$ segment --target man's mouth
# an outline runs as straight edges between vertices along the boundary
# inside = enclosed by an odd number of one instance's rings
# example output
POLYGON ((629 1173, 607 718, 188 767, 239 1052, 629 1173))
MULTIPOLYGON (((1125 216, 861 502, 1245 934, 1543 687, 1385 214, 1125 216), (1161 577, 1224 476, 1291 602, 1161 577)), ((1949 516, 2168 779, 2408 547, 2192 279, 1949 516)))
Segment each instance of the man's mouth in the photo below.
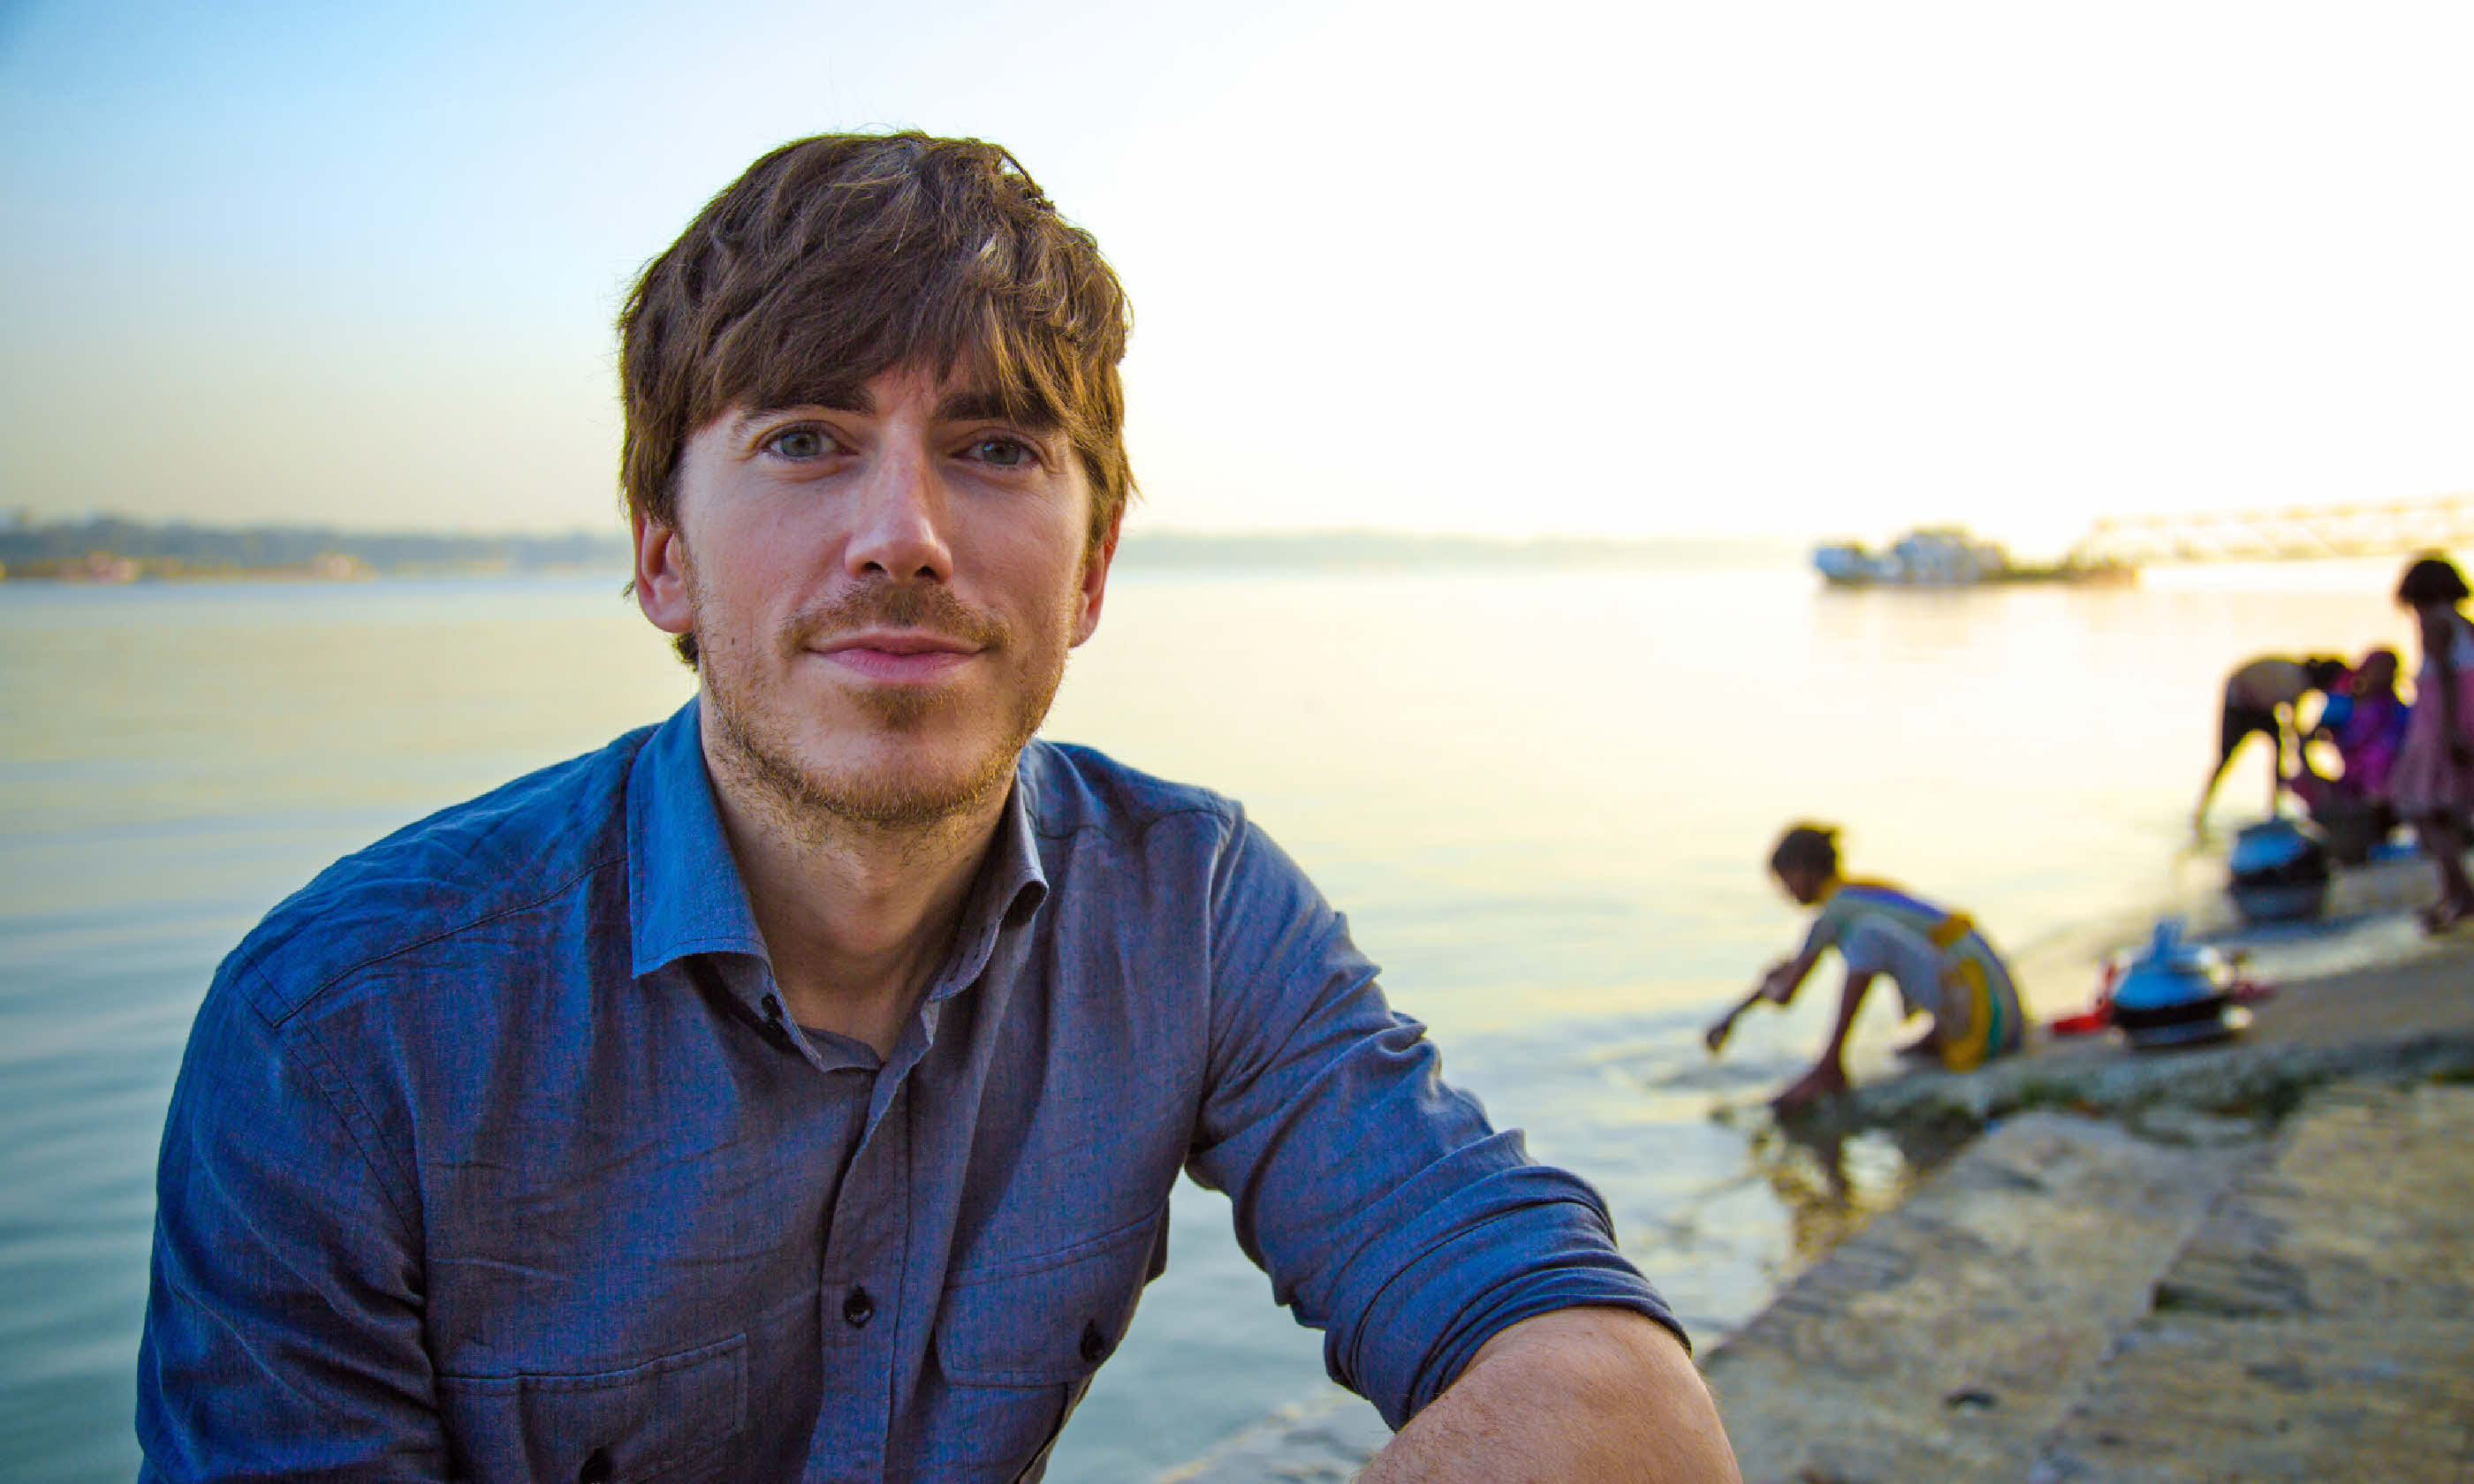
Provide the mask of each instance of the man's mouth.
POLYGON ((814 650, 831 662, 866 681, 888 684, 918 684, 942 680, 980 652, 981 646, 930 630, 902 628, 867 630, 838 634, 814 650))

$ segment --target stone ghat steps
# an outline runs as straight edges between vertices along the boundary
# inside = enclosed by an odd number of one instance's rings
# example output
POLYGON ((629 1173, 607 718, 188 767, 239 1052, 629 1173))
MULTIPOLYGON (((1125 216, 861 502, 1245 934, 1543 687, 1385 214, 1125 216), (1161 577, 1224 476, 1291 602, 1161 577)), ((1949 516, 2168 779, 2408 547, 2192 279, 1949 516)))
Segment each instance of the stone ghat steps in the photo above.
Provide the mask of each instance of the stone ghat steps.
POLYGON ((2203 1481, 2363 1479, 2463 1484, 2474 1480, 2474 1085, 2333 1089, 2313 1097, 2261 1162, 2241 1175, 2158 1284, 2152 1309, 2122 1334, 2081 1399, 2042 1445, 2026 1475, 2035 1484, 2199 1484, 2203 1481))
POLYGON ((1994 1128, 1922 1188, 1795 1280, 1770 1307, 1712 1353, 1706 1366, 1750 1484, 1849 1484, 1914 1480, 2103 1484, 2342 1478, 2474 1481, 2474 1086, 2339 1084, 2309 1094, 2270 1138, 2242 1121, 2192 1115, 2150 1123, 2147 1137, 2116 1124, 2043 1112, 1994 1128))
POLYGON ((1868 1484, 1872 1481, 2019 1481, 2040 1440, 2063 1420, 2117 1335, 2146 1311, 2155 1282, 2257 1148, 2256 1140, 2217 1147, 2178 1147, 2145 1139, 2117 1125, 2064 1114, 2034 1112, 1997 1127, 1953 1160, 1898 1209, 1880 1216, 1790 1282, 1770 1306, 1710 1354, 1704 1371, 1718 1398, 1746 1480, 1758 1484, 1868 1484))

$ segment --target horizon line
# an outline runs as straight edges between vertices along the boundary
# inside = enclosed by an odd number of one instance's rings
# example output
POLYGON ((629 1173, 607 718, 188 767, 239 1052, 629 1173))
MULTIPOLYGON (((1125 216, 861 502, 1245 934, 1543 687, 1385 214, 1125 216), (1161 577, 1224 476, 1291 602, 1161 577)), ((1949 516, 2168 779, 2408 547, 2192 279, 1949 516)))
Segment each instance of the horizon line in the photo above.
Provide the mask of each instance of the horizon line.
MULTIPOLYGON (((1588 543, 1630 545, 1663 543, 1786 544, 1807 542, 1812 538, 1775 532, 1702 530, 1658 533, 1566 530, 1516 534, 1469 530, 1352 524, 1249 528, 1136 527, 1126 530, 1120 539, 1215 542, 1316 539, 1365 539, 1467 542, 1500 545, 1588 543)), ((210 532, 311 532, 361 539, 405 538, 506 540, 604 539, 622 543, 629 539, 626 525, 484 528, 465 526, 365 525, 301 517, 224 519, 185 515, 150 516, 124 512, 93 511, 68 515, 43 515, 22 510, 0 514, 0 535, 108 525, 210 532)))

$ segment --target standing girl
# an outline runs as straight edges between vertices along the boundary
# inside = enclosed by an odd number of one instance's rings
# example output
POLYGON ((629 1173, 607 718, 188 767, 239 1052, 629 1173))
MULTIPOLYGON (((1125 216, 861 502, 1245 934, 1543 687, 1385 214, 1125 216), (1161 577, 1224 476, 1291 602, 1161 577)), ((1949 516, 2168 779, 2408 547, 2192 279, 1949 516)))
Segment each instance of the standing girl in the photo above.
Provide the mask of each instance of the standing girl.
POLYGON ((2470 596, 2464 577, 2449 561, 2434 556, 2415 561, 2405 572, 2396 594, 2398 603, 2413 610, 2418 619, 2423 658, 2408 730, 2389 781, 2398 812, 2413 823, 2438 874, 2442 897, 2422 915, 2427 930, 2442 931, 2474 917, 2474 887, 2464 867, 2467 813, 2474 808, 2474 628, 2458 608, 2470 596))

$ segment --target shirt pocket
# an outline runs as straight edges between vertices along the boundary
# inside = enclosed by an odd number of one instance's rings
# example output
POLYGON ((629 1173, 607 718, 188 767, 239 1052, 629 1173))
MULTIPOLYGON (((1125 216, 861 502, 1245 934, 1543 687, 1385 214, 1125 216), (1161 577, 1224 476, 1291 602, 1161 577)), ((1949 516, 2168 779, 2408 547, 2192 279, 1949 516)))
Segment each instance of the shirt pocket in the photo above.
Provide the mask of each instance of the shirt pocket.
POLYGON ((1053 1252, 962 1270, 947 1283, 934 1329, 935 1364, 945 1389, 935 1434, 959 1451, 951 1461, 994 1471, 971 1477, 1031 1478, 1089 1379, 1121 1341, 1145 1282, 1152 1274, 1164 1209, 1124 1228, 1053 1252))
POLYGON ((538 1480, 545 1484, 630 1484, 650 1480, 680 1484, 704 1475, 691 1466, 721 1464, 721 1451, 746 1429, 748 1339, 741 1335, 618 1370, 575 1374, 523 1374, 508 1376, 440 1376, 440 1400, 451 1448, 463 1473, 477 1484, 538 1480))

